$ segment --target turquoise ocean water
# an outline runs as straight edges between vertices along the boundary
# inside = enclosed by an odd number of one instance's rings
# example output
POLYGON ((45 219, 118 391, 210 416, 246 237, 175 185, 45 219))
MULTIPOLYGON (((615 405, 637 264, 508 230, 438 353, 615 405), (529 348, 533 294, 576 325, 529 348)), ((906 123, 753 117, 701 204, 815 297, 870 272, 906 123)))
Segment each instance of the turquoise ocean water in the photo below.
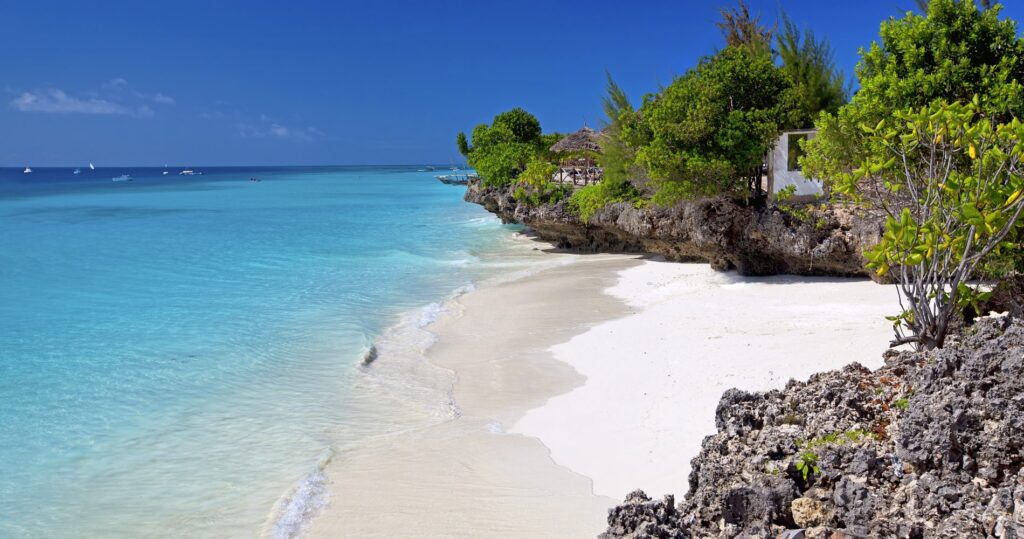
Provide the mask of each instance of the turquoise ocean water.
POLYGON ((0 170, 0 537, 214 537, 293 536, 328 498, 319 467, 363 440, 455 414, 444 395, 449 373, 437 372, 416 358, 431 338, 421 329, 441 308, 438 302, 479 280, 530 267, 529 257, 520 255, 512 231, 477 206, 461 201, 463 189, 438 183, 431 172, 402 167, 255 169, 207 168, 202 176, 161 175, 162 169, 98 169, 73 176, 71 169, 0 170), (381 350, 380 367, 360 368, 362 354, 376 341, 381 350), (120 173, 131 173, 134 182, 111 182, 120 173))

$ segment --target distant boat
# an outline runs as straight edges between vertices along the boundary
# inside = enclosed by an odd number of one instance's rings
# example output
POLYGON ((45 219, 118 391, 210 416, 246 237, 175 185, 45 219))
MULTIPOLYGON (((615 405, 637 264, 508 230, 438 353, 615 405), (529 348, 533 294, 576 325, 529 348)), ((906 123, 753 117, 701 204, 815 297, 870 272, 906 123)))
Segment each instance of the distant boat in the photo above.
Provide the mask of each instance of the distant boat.
POLYGON ((93 164, 93 163, 90 162, 89 165, 90 170, 95 170, 95 168, 93 164))
POLYGON ((77 175, 81 174, 81 170, 77 168, 73 171, 74 176, 75 175, 77 175))
POLYGON ((166 170, 162 172, 162 175, 168 175, 169 173, 170 172, 166 170))
POLYGON ((26 167, 23 172, 25 174, 27 174, 32 173, 32 169, 28 167, 26 167))
POLYGON ((112 181, 117 182, 121 182, 132 181, 131 175, 127 174, 122 174, 122 175, 112 178, 112 181))
POLYGON ((194 170, 188 169, 179 172, 179 175, 183 175, 190 176, 195 174, 194 170))
POLYGON ((471 179, 477 178, 475 174, 464 173, 462 174, 448 174, 435 176, 440 182, 450 185, 467 185, 471 179))

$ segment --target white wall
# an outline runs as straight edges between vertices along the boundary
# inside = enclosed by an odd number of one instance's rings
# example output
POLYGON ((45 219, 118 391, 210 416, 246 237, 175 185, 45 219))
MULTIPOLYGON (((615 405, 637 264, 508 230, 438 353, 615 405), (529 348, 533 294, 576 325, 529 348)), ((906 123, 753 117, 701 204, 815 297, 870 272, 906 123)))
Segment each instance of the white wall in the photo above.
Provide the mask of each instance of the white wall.
POLYGON ((809 138, 813 138, 815 130, 800 130, 783 132, 778 139, 775 146, 770 155, 769 166, 769 174, 772 179, 772 195, 792 184, 796 189, 794 196, 809 197, 823 195, 822 181, 805 178, 799 170, 788 170, 789 134, 808 134, 809 138))

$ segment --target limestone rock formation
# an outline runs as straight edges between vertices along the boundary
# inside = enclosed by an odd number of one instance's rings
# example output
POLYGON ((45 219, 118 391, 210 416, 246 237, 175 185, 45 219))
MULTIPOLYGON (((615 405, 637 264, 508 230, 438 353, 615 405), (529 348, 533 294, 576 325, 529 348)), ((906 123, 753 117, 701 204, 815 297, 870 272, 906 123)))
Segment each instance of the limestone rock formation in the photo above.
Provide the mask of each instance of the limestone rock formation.
POLYGON ((522 223, 536 232, 538 236, 564 248, 583 251, 628 252, 655 254, 676 261, 706 261, 719 270, 734 269, 744 275, 796 274, 804 275, 869 276, 862 252, 877 242, 880 235, 880 219, 861 217, 855 212, 837 208, 823 210, 810 208, 802 218, 778 208, 759 209, 724 199, 707 199, 683 203, 671 208, 637 208, 627 203, 614 204, 600 210, 586 223, 569 211, 564 201, 552 205, 532 206, 517 202, 509 188, 484 187, 474 180, 467 189, 465 200, 482 205, 506 222, 522 223))

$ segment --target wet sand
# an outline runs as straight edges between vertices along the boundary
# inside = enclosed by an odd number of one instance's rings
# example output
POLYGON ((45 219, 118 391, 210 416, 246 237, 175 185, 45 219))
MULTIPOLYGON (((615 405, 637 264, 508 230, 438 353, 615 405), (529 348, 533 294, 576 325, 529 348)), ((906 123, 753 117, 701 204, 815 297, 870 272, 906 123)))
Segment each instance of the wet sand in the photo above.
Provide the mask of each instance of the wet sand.
MULTIPOLYGON (((505 431, 529 410, 544 404, 548 399, 582 385, 585 380, 570 366, 553 358, 547 350, 598 323, 630 314, 628 305, 602 291, 616 284, 619 271, 641 264, 635 257, 607 255, 580 256, 572 263, 514 281, 483 287, 457 299, 446 314, 428 328, 439 337, 425 355, 431 363, 455 373, 454 398, 459 416, 440 424, 376 440, 355 450, 337 454, 325 470, 332 499, 303 536, 312 537, 592 537, 604 530, 604 515, 616 500, 592 494, 592 480, 555 463, 541 440, 505 431)), ((568 432, 584 426, 564 425, 568 432)))

